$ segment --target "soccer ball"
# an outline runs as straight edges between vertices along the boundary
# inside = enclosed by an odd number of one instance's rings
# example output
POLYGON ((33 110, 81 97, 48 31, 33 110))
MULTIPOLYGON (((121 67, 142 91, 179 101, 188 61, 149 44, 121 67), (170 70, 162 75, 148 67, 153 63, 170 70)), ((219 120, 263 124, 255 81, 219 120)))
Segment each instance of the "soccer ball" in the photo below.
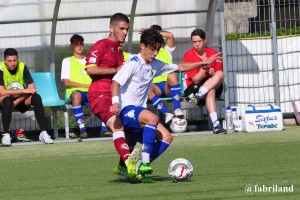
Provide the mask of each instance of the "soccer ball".
MULTIPOLYGON (((12 82, 8 85, 7 89, 13 90, 24 89, 24 88, 20 83, 16 82, 12 82)), ((20 97, 20 95, 19 95, 15 95, 11 97, 16 98, 20 97)))
POLYGON ((17 89, 24 89, 24 88, 20 83, 16 82, 12 82, 8 85, 8 89, 16 90, 17 89))
POLYGON ((174 182, 185 181, 189 180, 191 177, 193 173, 193 167, 191 163, 187 159, 181 158, 177 158, 171 162, 168 168, 168 172, 169 176, 173 179, 174 182))
POLYGON ((186 119, 182 119, 177 117, 174 117, 172 120, 171 125, 170 123, 170 128, 171 132, 176 133, 182 133, 186 131, 187 129, 187 123, 186 119))

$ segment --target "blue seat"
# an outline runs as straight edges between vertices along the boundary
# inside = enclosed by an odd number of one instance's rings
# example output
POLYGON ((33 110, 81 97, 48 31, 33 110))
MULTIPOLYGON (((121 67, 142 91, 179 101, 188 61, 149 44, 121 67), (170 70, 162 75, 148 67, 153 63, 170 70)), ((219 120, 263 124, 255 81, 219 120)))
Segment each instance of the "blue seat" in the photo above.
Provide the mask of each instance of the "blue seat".
POLYGON ((53 123, 54 137, 57 138, 58 136, 58 128, 57 111, 64 111, 65 129, 66 138, 69 138, 69 123, 68 114, 67 112, 65 100, 64 100, 59 97, 57 88, 54 76, 51 72, 32 72, 31 75, 34 81, 35 86, 38 94, 40 95, 42 99, 43 105, 45 108, 49 107, 52 112, 51 111, 51 116, 53 119, 53 123))

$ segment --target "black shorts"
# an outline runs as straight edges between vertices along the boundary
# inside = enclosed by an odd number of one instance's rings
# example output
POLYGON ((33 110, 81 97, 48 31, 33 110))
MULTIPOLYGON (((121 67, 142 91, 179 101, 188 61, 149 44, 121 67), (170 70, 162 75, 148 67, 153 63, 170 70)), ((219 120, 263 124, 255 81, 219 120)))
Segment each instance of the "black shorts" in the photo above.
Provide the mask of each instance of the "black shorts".
POLYGON ((29 110, 31 106, 29 106, 25 105, 25 100, 21 102, 15 107, 15 110, 17 110, 21 112, 22 113, 24 113, 29 110))
MULTIPOLYGON (((187 97, 192 93, 195 94, 199 92, 199 88, 210 78, 205 78, 198 84, 193 83, 186 88, 184 92, 184 96, 187 97)), ((215 94, 216 99, 220 97, 223 91, 223 83, 217 88, 216 92, 216 96, 215 94)), ((202 107, 202 105, 203 107, 206 103, 205 99, 200 99, 200 100, 197 105, 202 107)))

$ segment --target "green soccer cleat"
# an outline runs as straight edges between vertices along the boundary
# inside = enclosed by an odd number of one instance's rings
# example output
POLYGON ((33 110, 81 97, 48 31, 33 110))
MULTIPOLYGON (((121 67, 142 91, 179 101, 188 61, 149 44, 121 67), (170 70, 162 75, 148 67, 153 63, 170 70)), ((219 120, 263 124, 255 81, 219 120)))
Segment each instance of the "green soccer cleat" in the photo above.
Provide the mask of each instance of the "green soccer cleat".
POLYGON ((152 179, 147 177, 142 177, 142 180, 141 178, 140 183, 154 183, 156 182, 152 179))
POLYGON ((119 165, 117 166, 113 169, 113 173, 119 175, 123 176, 127 178, 128 177, 127 168, 125 167, 123 167, 119 165))
POLYGON ((143 176, 152 174, 153 170, 149 163, 142 163, 138 170, 138 173, 142 175, 143 176))
POLYGON ((141 174, 135 174, 131 176, 129 174, 128 179, 131 184, 146 183, 154 183, 154 180, 150 178, 142 176, 141 174))
POLYGON ((126 166, 127 166, 127 170, 128 174, 129 175, 131 176, 136 175, 137 167, 136 168, 137 163, 140 158, 140 150, 137 148, 135 148, 131 153, 128 158, 125 162, 126 166))

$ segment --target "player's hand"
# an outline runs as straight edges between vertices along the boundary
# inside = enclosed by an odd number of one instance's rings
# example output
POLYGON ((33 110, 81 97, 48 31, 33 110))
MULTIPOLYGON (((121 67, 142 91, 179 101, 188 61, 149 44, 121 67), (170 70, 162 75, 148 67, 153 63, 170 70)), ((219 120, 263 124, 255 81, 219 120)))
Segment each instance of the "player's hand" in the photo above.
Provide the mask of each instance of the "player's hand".
POLYGON ((222 60, 223 58, 221 56, 222 52, 218 52, 220 53, 217 53, 211 56, 205 60, 206 64, 209 65, 219 59, 222 60))
POLYGON ((200 67, 204 70, 208 69, 209 67, 209 65, 205 64, 207 65, 203 65, 200 67))
POLYGON ((35 94, 36 93, 36 89, 31 88, 27 88, 22 91, 26 94, 35 94))
POLYGON ((115 115, 119 114, 120 110, 120 104, 118 103, 114 103, 114 105, 113 103, 111 107, 110 105, 110 112, 111 112, 115 115))

